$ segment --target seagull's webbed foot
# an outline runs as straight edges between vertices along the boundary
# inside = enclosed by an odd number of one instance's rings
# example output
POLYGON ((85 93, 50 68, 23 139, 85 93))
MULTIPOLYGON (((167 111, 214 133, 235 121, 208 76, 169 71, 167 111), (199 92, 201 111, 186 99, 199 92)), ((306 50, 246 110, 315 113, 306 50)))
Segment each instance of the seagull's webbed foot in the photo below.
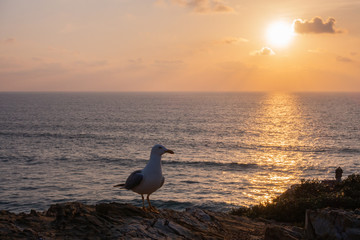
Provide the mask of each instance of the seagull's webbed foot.
POLYGON ((160 213, 156 208, 151 205, 149 197, 150 195, 149 193, 147 196, 148 205, 149 205, 148 209, 151 213, 152 212, 159 214, 160 213))
POLYGON ((160 213, 159 210, 152 206, 149 206, 148 209, 149 211, 155 213, 159 214, 160 213))

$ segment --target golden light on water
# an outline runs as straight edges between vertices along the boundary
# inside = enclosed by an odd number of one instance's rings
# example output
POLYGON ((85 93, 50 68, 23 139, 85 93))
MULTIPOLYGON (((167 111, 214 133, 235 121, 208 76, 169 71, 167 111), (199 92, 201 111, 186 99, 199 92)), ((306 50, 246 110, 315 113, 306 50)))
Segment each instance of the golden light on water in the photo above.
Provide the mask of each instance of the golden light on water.
MULTIPOLYGON (((297 183, 301 174, 299 167, 304 164, 302 151, 299 151, 298 147, 310 144, 304 143, 301 136, 304 132, 304 126, 301 106, 295 94, 273 93, 265 96, 262 103, 256 113, 257 115, 256 120, 250 126, 249 131, 256 132, 252 140, 254 146, 261 146, 253 153, 248 161, 259 166, 260 171, 250 175, 244 174, 235 174, 223 173, 223 179, 229 178, 240 186, 249 187, 245 190, 240 188, 236 190, 242 193, 251 202, 260 202, 269 201, 283 192, 291 185, 297 183), (247 175, 249 179, 244 179, 247 175)), ((248 204, 245 199, 242 204, 248 204)), ((231 202, 236 202, 236 199, 231 202)))
POLYGON ((288 186, 298 179, 299 172, 297 166, 298 163, 292 159, 297 159, 301 161, 302 155, 300 151, 293 151, 295 147, 303 145, 300 141, 300 134, 303 128, 302 113, 299 107, 296 95, 281 93, 268 94, 264 102, 263 107, 260 111, 259 126, 261 133, 258 139, 260 145, 265 147, 265 151, 260 151, 257 157, 258 164, 263 164, 270 168, 267 176, 254 179, 258 185, 262 185, 273 186, 268 188, 264 195, 257 198, 260 201, 268 200, 287 189, 288 186), (281 168, 280 172, 275 170, 281 168), (274 171, 271 170, 273 166, 274 171))
POLYGON ((296 151, 296 148, 303 145, 300 139, 300 135, 303 129, 302 113, 296 96, 291 94, 269 94, 265 100, 260 119, 260 127, 263 131, 262 136, 259 140, 261 145, 270 147, 257 157, 260 159, 259 164, 263 163, 267 166, 274 166, 274 170, 281 167, 282 171, 272 171, 270 170, 268 176, 260 180, 258 184, 264 184, 272 186, 266 193, 265 196, 260 197, 259 201, 267 200, 281 193, 288 188, 288 186, 296 181, 300 173, 297 167, 303 157, 301 151, 296 151), (295 159, 298 159, 298 163, 295 159))

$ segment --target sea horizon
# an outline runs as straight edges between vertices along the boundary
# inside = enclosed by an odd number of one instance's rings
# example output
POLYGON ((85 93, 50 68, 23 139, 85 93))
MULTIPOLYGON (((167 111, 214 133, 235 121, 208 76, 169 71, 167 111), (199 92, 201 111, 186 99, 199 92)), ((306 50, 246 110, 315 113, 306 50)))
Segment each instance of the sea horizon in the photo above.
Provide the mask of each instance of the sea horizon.
POLYGON ((43 90, 45 91, 40 90, 36 91, 31 90, 21 91, 23 90, 9 91, 1 91, 0 89, 0 93, 220 93, 218 94, 225 93, 286 93, 290 94, 303 93, 320 93, 318 94, 325 93, 333 94, 340 93, 360 93, 360 91, 355 90, 353 91, 313 91, 309 90, 305 91, 287 90, 261 90, 255 91, 251 90, 247 91, 196 91, 198 90, 190 91, 136 91, 97 91, 93 90, 75 91, 63 90, 65 91, 59 90, 43 90))

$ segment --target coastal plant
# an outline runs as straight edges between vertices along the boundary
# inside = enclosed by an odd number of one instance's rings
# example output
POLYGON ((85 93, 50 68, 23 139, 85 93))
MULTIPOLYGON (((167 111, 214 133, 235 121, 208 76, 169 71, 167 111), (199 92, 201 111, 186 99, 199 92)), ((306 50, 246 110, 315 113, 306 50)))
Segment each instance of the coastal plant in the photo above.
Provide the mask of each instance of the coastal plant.
POLYGON ((305 213, 307 209, 317 209, 329 207, 347 209, 353 210, 360 207, 360 174, 354 174, 349 176, 344 180, 338 183, 334 181, 321 181, 316 179, 308 180, 301 180, 301 183, 294 185, 289 189, 279 196, 270 201, 258 204, 248 208, 242 207, 231 211, 232 214, 246 216, 253 218, 260 218, 272 219, 284 222, 293 222, 303 223, 305 220, 305 213))

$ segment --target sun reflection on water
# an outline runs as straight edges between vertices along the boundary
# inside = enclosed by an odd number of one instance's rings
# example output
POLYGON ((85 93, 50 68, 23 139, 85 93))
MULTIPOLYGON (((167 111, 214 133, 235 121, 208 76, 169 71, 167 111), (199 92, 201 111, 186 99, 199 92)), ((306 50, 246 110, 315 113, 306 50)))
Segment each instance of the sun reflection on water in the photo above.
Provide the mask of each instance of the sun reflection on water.
POLYGON ((260 134, 256 140, 260 146, 264 146, 264 151, 259 151, 255 158, 258 165, 268 168, 267 174, 252 178, 253 184, 258 185, 268 186, 260 195, 258 191, 250 191, 254 198, 260 201, 268 200, 282 192, 291 184, 298 179, 300 172, 297 166, 302 163, 303 156, 301 151, 288 151, 300 146, 305 146, 301 141, 301 135, 304 128, 301 109, 296 96, 292 94, 280 93, 268 94, 264 100, 263 106, 259 111, 258 121, 254 123, 260 134))
MULTIPOLYGON (((305 164, 304 157, 301 151, 296 151, 299 147, 311 144, 303 142, 303 135, 305 134, 301 106, 296 95, 284 93, 272 93, 265 96, 262 103, 256 113, 257 115, 256 119, 249 127, 248 131, 254 133, 251 140, 254 146, 261 146, 251 153, 251 162, 256 163, 262 170, 255 173, 232 175, 225 176, 233 181, 238 181, 240 186, 246 184, 249 188, 244 191, 240 189, 235 191, 242 191, 246 199, 253 203, 254 199, 258 202, 262 202, 270 200, 284 191, 292 184, 297 182, 301 173, 299 166, 305 164), (248 178, 248 184, 244 183, 244 178, 248 178)), ((242 204, 248 205, 245 199, 242 204)))

